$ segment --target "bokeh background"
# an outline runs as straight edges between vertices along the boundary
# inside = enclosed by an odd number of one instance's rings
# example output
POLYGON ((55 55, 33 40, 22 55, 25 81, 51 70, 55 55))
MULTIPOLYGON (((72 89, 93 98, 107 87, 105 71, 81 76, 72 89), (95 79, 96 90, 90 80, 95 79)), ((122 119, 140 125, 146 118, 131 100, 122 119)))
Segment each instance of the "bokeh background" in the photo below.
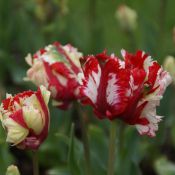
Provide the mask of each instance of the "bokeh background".
MULTIPOLYGON (((31 89, 35 90, 36 88, 32 83, 23 81, 28 67, 24 58, 29 52, 33 53, 39 49, 57 40, 63 44, 70 43, 86 55, 89 54, 95 54, 107 49, 108 53, 114 53, 120 56, 120 50, 123 48, 131 52, 141 49, 149 53, 162 64, 167 55, 175 55, 175 43, 173 43, 173 28, 175 25, 175 0, 169 0, 112 0, 26 0, 0 0, 0 101, 4 98, 6 92, 14 94, 24 90, 31 89), (137 15, 136 27, 132 30, 123 29, 116 17, 116 11, 122 3, 136 11, 137 15)), ((175 175, 175 87, 171 85, 166 92, 164 97, 158 110, 158 114, 165 116, 160 125, 156 138, 150 138, 146 136, 139 136, 135 128, 131 126, 126 126, 119 120, 116 161, 116 174, 121 175, 175 175)), ((84 175, 84 163, 83 148, 81 140, 81 127, 77 112, 73 107, 67 111, 63 111, 53 108, 50 103, 51 120, 50 132, 48 138, 41 147, 39 153, 39 158, 41 175, 84 175), (70 133, 72 121, 75 123, 75 134, 70 133)), ((88 134, 90 142, 91 152, 91 159, 93 175, 105 175, 108 155, 109 122, 104 120, 100 121, 94 117, 91 108, 85 107, 86 114, 84 118, 88 127, 88 134)), ((8 165, 13 164, 18 166, 22 175, 32 175, 31 153, 28 151, 21 151, 12 146, 9 146, 5 141, 5 133, 2 127, 0 129, 0 175, 4 175, 8 165)))

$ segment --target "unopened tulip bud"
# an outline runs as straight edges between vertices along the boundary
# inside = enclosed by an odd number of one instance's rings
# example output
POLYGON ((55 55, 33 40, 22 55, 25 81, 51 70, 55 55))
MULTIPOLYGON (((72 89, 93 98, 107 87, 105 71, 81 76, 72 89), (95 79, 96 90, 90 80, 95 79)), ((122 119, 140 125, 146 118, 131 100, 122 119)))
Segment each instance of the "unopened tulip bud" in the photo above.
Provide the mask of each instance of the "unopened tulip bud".
POLYGON ((170 73, 171 77, 172 75, 173 83, 175 83, 175 58, 172 56, 167 56, 165 59, 164 63, 163 67, 164 65, 165 70, 166 70, 170 73))
POLYGON ((122 29, 126 31, 130 31, 134 30, 137 26, 137 15, 136 11, 125 5, 120 5, 117 10, 115 15, 122 29))
POLYGON ((32 150, 38 149, 40 145, 46 138, 48 134, 49 124, 50 119, 49 115, 49 111, 47 106, 49 101, 50 93, 44 86, 41 86, 36 92, 30 91, 26 91, 18 94, 14 96, 14 97, 8 94, 6 99, 2 101, 2 103, 0 107, 0 117, 2 124, 5 129, 7 133, 7 136, 6 141, 12 144, 12 145, 22 149, 34 149, 32 150))
POLYGON ((6 175, 20 175, 19 170, 18 170, 17 166, 11 165, 7 168, 7 170, 6 175))

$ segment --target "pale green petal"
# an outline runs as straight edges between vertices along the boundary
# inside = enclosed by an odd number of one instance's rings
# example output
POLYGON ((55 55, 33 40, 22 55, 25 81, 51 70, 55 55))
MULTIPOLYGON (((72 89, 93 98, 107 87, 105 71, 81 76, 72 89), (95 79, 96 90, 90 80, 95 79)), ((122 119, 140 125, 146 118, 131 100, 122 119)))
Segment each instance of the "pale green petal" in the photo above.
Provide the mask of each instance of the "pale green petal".
POLYGON ((10 118, 6 118, 8 119, 3 120, 3 124, 7 129, 7 137, 6 141, 14 144, 15 145, 16 145, 23 141, 27 136, 29 132, 28 129, 27 129, 23 127, 19 124, 14 121, 14 120, 10 118))
POLYGON ((43 119, 39 110, 34 108, 33 106, 26 106, 22 108, 23 110, 23 115, 26 123, 28 127, 34 131, 36 135, 40 134, 44 126, 45 120, 43 119))
POLYGON ((20 175, 19 171, 17 166, 13 165, 10 165, 7 169, 6 175, 20 175))
POLYGON ((46 87, 42 86, 40 86, 40 89, 43 97, 46 105, 47 105, 49 101, 50 95, 51 94, 50 91, 47 90, 46 87))

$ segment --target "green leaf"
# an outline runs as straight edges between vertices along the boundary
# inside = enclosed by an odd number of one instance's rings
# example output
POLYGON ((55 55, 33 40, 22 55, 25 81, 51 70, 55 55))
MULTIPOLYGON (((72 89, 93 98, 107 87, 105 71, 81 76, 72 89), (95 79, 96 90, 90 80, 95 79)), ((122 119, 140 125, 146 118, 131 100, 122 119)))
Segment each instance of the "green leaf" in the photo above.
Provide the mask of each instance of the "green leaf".
POLYGON ((91 163, 92 169, 94 173, 94 174, 99 175, 105 175, 107 171, 106 169, 108 154, 108 141, 107 141, 105 133, 103 129, 99 127, 94 125, 90 125, 89 128, 88 133, 89 137, 89 141, 91 150, 91 163))
POLYGON ((0 173, 5 174, 6 170, 8 165, 12 164, 14 162, 13 159, 12 153, 11 155, 9 151, 8 145, 5 141, 5 135, 2 127, 0 125, 0 156, 1 154, 0 159, 0 173))

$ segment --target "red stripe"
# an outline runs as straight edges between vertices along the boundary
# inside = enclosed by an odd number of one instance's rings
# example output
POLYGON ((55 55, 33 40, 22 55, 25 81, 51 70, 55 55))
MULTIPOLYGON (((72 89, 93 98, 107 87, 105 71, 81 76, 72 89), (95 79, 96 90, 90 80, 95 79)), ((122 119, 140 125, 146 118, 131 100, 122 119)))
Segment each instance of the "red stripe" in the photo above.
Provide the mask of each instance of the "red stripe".
POLYGON ((45 124, 42 131, 41 132, 38 136, 37 136, 40 141, 40 143, 44 141, 44 140, 47 136, 48 135, 48 131, 50 123, 50 121, 49 112, 44 100, 42 95, 41 92, 40 88, 39 87, 37 93, 36 91, 36 96, 40 104, 45 116, 44 115, 45 119, 45 124))
POLYGON ((58 51, 65 56, 70 63, 72 67, 72 69, 75 73, 76 74, 77 74, 81 71, 79 69, 73 62, 70 58, 62 47, 63 46, 59 43, 57 42, 53 44, 57 47, 57 49, 58 51))
POLYGON ((13 119, 15 122, 19 124, 23 127, 27 129, 29 129, 24 119, 23 113, 22 109, 19 110, 9 116, 9 118, 13 119))

